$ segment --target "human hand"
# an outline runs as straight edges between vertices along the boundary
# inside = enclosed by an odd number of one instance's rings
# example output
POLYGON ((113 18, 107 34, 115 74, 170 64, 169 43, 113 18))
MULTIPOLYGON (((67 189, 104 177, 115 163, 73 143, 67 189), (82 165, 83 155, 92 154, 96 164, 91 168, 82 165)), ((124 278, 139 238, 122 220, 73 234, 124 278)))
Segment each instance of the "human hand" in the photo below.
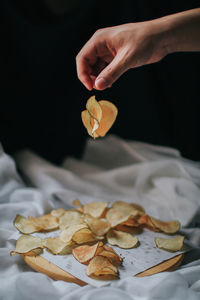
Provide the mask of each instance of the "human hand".
POLYGON ((164 38, 166 30, 160 23, 159 27, 154 21, 147 21, 149 22, 131 23, 113 27, 98 30, 85 45, 76 57, 78 78, 85 85, 87 89, 92 90, 93 87, 98 90, 102 90, 112 85, 123 73, 129 69, 156 62, 162 59, 167 53, 167 47, 165 47, 164 38))

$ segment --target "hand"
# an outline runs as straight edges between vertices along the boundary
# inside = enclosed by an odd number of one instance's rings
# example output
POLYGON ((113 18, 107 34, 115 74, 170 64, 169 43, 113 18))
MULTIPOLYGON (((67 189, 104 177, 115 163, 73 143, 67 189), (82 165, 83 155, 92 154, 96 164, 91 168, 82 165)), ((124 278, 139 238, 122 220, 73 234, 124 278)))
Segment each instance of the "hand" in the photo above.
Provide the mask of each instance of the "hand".
POLYGON ((137 23, 132 23, 114 27, 98 30, 85 45, 77 56, 77 69, 78 77, 83 84, 90 90, 94 88, 98 90, 102 90, 110 86, 128 69, 156 62, 160 60, 167 54, 167 50, 161 42, 162 38, 162 32, 161 28, 158 29, 152 21, 137 23))

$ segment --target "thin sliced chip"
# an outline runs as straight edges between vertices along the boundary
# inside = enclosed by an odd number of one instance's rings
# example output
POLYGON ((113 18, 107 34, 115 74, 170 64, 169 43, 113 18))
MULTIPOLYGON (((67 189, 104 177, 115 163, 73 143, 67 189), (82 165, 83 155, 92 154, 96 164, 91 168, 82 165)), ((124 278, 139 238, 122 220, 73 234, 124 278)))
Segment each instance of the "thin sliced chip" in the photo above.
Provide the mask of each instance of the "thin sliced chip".
POLYGON ((86 108, 92 118, 96 120, 98 123, 99 124, 102 118, 102 111, 101 107, 99 103, 95 98, 95 96, 93 96, 88 99, 86 104, 86 108))
POLYGON ((180 229, 180 225, 179 221, 175 220, 169 221, 167 222, 161 221, 152 217, 150 217, 151 219, 151 221, 156 228, 165 233, 169 234, 173 234, 177 233, 180 229))
POLYGON ((32 236, 27 235, 24 235, 20 236, 16 243, 16 247, 14 251, 11 251, 10 255, 19 254, 24 254, 36 249, 41 248, 43 248, 42 241, 42 239, 32 236))
POLYGON ((87 224, 94 234, 98 236, 102 236, 108 232, 111 227, 109 222, 106 219, 102 218, 98 219, 91 216, 87 214, 84 219, 87 224))
POLYGON ((125 249, 133 248, 138 246, 138 239, 130 234, 125 232, 113 230, 110 230, 107 234, 107 240, 109 244, 118 246, 119 247, 125 249))
MULTIPOLYGON (((110 102, 105 100, 98 101, 102 111, 102 117, 100 123, 99 121, 99 125, 98 129, 96 129, 95 133, 99 136, 104 137, 109 130, 112 126, 116 119, 118 112, 117 108, 114 104, 110 102)), ((91 123, 92 127, 95 126, 91 118, 91 123)))
POLYGON ((132 227, 124 225, 119 224, 119 226, 118 224, 115 228, 114 226, 114 230, 120 231, 127 232, 133 235, 136 234, 141 234, 143 232, 143 228, 141 226, 137 227, 132 227))
POLYGON ((20 232, 24 234, 28 234, 36 232, 40 230, 40 226, 33 224, 33 222, 20 215, 16 215, 16 217, 14 221, 14 225, 20 232))
POLYGON ((83 216, 80 212, 76 211, 68 210, 59 218, 59 226, 61 230, 63 230, 68 227, 74 225, 84 224, 84 220, 83 216))
POLYGON ((77 225, 73 225, 68 227, 62 231, 61 231, 60 235, 60 239, 64 242, 69 242, 71 241, 74 234, 78 231, 84 228, 87 228, 87 225, 85 224, 75 224, 77 225))
POLYGON ((115 208, 111 208, 107 211, 106 216, 106 218, 111 225, 111 227, 114 227, 120 224, 122 224, 128 226, 138 226, 138 222, 137 221, 139 214, 137 210, 132 211, 128 212, 130 211, 119 210, 115 208))
POLYGON ((58 225, 59 225, 57 217, 50 215, 52 214, 47 214, 42 216, 41 216, 37 218, 30 216, 28 218, 34 225, 40 227, 40 230, 38 231, 49 231, 53 230, 58 229, 58 225))
POLYGON ((83 209, 84 213, 84 214, 88 214, 95 218, 101 218, 101 217, 106 209, 108 205, 108 203, 104 202, 94 202, 84 205, 83 209))
POLYGON ((102 250, 103 251, 99 251, 98 255, 106 257, 111 261, 111 263, 117 266, 121 265, 123 261, 123 258, 122 258, 110 247, 106 245, 103 245, 102 250))
POLYGON ((145 211, 142 206, 138 205, 140 204, 133 203, 129 203, 120 201, 117 201, 112 204, 112 207, 119 210, 124 210, 122 211, 131 213, 132 209, 134 211, 136 210, 142 213, 142 214, 146 212, 145 211))
POLYGON ((55 217, 59 218, 64 214, 66 210, 63 209, 63 208, 59 208, 55 210, 52 210, 50 213, 50 214, 55 217))
POLYGON ((37 256, 43 253, 43 249, 41 248, 37 248, 35 249, 30 251, 25 253, 26 254, 22 254, 20 255, 31 256, 37 256))
POLYGON ((59 237, 54 237, 56 238, 47 238, 43 240, 43 246, 48 249, 51 253, 56 254, 63 255, 72 253, 72 250, 74 246, 74 243, 70 241, 70 242, 67 243, 62 241, 59 237))
POLYGON ((92 258, 96 255, 97 249, 103 245, 102 241, 97 243, 91 246, 87 245, 85 245, 77 247, 71 251, 73 255, 80 263, 85 264, 87 265, 92 258))
POLYGON ((179 235, 179 236, 170 239, 160 238, 155 238, 155 243, 158 248, 171 252, 175 252, 181 250, 184 244, 184 237, 179 235))
POLYGON ((86 274, 89 276, 99 276, 110 275, 116 277, 118 277, 119 273, 118 274, 118 269, 110 262, 108 258, 101 256, 95 256, 90 262, 86 270, 86 274))
POLYGON ((85 110, 81 112, 81 116, 83 124, 87 130, 88 133, 91 137, 96 138, 99 136, 95 133, 97 132, 93 132, 93 126, 91 124, 91 117, 88 111, 86 110, 85 110))
POLYGON ((91 242, 96 241, 96 237, 95 236, 90 229, 86 228, 82 228, 84 229, 80 229, 80 230, 75 232, 72 238, 72 240, 78 244, 88 243, 91 242))
POLYGON ((150 216, 146 214, 142 215, 138 220, 138 223, 141 225, 143 225, 148 228, 156 232, 157 232, 161 231, 152 223, 152 220, 150 216))

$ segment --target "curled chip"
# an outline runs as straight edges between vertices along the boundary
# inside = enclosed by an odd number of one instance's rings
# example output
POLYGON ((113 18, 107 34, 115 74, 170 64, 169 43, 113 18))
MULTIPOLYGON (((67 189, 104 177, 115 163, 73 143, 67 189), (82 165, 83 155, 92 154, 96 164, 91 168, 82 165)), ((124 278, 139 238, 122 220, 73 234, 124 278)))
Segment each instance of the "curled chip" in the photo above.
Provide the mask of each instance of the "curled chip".
POLYGON ((107 240, 109 244, 118 246, 118 247, 126 249, 137 247, 139 242, 138 243, 138 239, 130 234, 125 232, 113 230, 110 230, 107 234, 107 240))
POLYGON ((88 243, 91 242, 96 241, 96 237, 95 236, 90 229, 86 228, 82 228, 84 229, 81 229, 75 232, 72 238, 72 240, 78 244, 88 243))
POLYGON ((78 231, 84 228, 87 228, 87 225, 85 224, 75 224, 77 225, 72 225, 68 227, 62 231, 61 231, 60 235, 60 239, 64 242, 69 242, 71 241, 74 234, 78 231))
POLYGON ((143 207, 138 204, 134 203, 130 203, 119 201, 117 201, 112 204, 112 208, 114 208, 118 210, 122 211, 126 213, 126 212, 131 214, 132 210, 134 215, 134 211, 137 211, 141 213, 139 214, 144 214, 145 212, 143 208, 143 207))
POLYGON ((89 135, 93 137, 94 138, 101 136, 101 137, 105 136, 108 131, 112 126, 117 116, 118 111, 115 105, 108 101, 104 100, 97 102, 94 95, 87 100, 86 107, 87 110, 83 111, 81 115, 83 123, 87 130, 89 135))
POLYGON ((158 248, 171 252, 175 252, 181 250, 183 246, 184 242, 184 237, 179 235, 179 236, 170 239, 160 238, 155 238, 155 243, 158 248))
POLYGON ((48 250, 54 254, 56 254, 63 255, 72 253, 72 250, 74 246, 74 243, 70 241, 71 242, 64 242, 58 237, 54 237, 56 238, 47 238, 42 241, 44 247, 48 249, 48 250))
POLYGON ((80 246, 72 250, 72 253, 73 255, 80 263, 85 264, 87 265, 92 258, 99 252, 98 249, 102 250, 102 246, 104 244, 101 242, 99 242, 91 246, 87 245, 80 246))
POLYGON ((86 270, 86 274, 89 276, 94 277, 98 276, 96 277, 102 276, 107 278, 110 277, 118 277, 119 274, 118 271, 117 267, 112 264, 107 257, 97 255, 91 260, 86 270))
POLYGON ((39 227, 41 229, 38 231, 49 231, 53 230, 58 229, 58 218, 50 214, 46 214, 46 215, 41 216, 37 218, 30 216, 28 218, 34 225, 39 227))
POLYGON ((84 205, 83 210, 84 214, 88 214, 95 218, 101 218, 103 215, 107 207, 108 203, 104 202, 94 202, 84 205))
POLYGON ((87 223, 89 227, 96 236, 102 236, 108 232, 111 227, 109 222, 106 219, 102 218, 98 219, 93 217, 89 215, 85 215, 84 221, 85 220, 86 224, 87 223))
POLYGON ((111 208, 107 211, 106 216, 106 218, 111 225, 111 227, 114 227, 120 224, 122 225, 131 226, 137 226, 139 225, 137 221, 139 214, 137 210, 130 211, 126 210, 127 211, 121 210, 119 210, 115 208, 111 208))
POLYGON ((106 245, 105 244, 102 248, 102 251, 99 251, 98 255, 106 257, 110 260, 112 264, 118 266, 122 264, 123 259, 110 247, 106 245))
POLYGON ((83 224, 84 222, 83 216, 80 212, 76 211, 68 210, 59 218, 59 226, 61 230, 62 230, 70 226, 75 225, 83 224))
POLYGON ((33 222, 20 215, 16 215, 16 217, 14 221, 14 225, 21 233, 28 234, 33 233, 39 231, 40 231, 40 226, 33 224, 33 222))
POLYGON ((42 239, 32 236, 27 235, 23 235, 21 236, 20 236, 16 243, 16 247, 14 251, 11 251, 10 255, 19 254, 24 254, 28 253, 33 250, 40 249, 42 249, 43 248, 42 239))
POLYGON ((64 214, 66 210, 63 209, 63 208, 59 208, 55 210, 52 210, 50 213, 50 214, 55 217, 59 218, 64 214))

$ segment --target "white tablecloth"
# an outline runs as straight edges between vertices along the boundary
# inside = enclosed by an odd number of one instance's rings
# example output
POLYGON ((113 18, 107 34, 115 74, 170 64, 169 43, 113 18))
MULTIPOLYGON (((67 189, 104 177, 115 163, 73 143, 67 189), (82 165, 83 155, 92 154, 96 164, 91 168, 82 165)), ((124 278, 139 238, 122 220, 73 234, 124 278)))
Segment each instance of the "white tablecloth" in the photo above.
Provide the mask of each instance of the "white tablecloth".
POLYGON ((53 300, 57 299, 64 300, 117 299, 175 299, 200 299, 200 164, 182 158, 177 150, 133 142, 126 142, 112 135, 101 140, 93 141, 89 139, 83 159, 79 161, 68 157, 60 167, 54 166, 29 151, 24 151, 15 156, 18 166, 28 184, 24 184, 17 172, 14 161, 0 149, 0 296, 2 300, 44 299, 53 300), (129 277, 123 280, 113 282, 110 286, 102 288, 95 288, 90 286, 80 287, 74 284, 53 280, 44 275, 32 271, 24 262, 20 256, 10 257, 9 252, 16 242, 8 239, 14 233, 13 220, 17 214, 37 216, 46 212, 55 207, 66 207, 73 199, 78 197, 84 203, 97 200, 115 201, 120 200, 142 204, 148 213, 156 217, 164 219, 179 219, 184 227, 183 231, 196 248, 190 253, 186 254, 184 265, 173 273, 166 272, 144 278, 129 277))

